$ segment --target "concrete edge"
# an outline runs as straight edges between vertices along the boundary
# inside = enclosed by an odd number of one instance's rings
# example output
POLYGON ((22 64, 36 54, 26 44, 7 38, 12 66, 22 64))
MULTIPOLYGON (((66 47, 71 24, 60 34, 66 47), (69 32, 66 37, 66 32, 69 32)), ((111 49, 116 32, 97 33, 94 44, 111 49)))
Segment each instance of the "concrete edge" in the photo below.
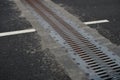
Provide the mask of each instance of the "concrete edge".
POLYGON ((62 18, 68 23, 71 24, 71 23, 68 22, 74 22, 72 24, 73 24, 84 30, 85 32, 89 34, 93 37, 95 41, 101 45, 102 45, 108 48, 110 52, 111 51, 115 53, 119 56, 120 56, 120 46, 114 45, 116 44, 111 43, 111 41, 100 34, 99 33, 96 29, 91 28, 88 26, 84 24, 82 24, 84 23, 80 20, 75 16, 74 16, 63 8, 64 7, 61 7, 50 0, 43 0, 43 3, 47 6, 54 12, 62 18), (71 21, 68 21, 69 20, 71 21))
POLYGON ((62 48, 62 46, 52 39, 52 38, 49 34, 49 32, 42 27, 38 21, 35 16, 34 17, 32 13, 31 15, 31 12, 25 7, 29 5, 25 4, 24 4, 19 0, 13 0, 17 5, 20 10, 21 12, 22 10, 22 12, 21 16, 26 17, 27 20, 32 24, 33 28, 35 28, 37 31, 38 35, 42 36, 41 37, 42 49, 44 49, 49 48, 51 53, 52 54, 56 57, 55 58, 57 61, 63 68, 68 76, 73 80, 86 80, 86 78, 84 74, 80 69, 72 60, 69 56, 66 51, 66 49, 62 48))

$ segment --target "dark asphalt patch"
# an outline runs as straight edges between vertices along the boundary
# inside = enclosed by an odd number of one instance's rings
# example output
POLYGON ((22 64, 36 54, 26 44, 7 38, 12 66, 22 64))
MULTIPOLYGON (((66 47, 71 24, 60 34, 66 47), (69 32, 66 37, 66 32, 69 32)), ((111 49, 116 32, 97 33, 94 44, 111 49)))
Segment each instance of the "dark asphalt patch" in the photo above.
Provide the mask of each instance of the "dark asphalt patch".
POLYGON ((93 21, 99 20, 103 20, 106 19, 110 21, 109 23, 104 23, 100 24, 90 25, 89 26, 93 28, 94 25, 94 28, 98 30, 98 32, 104 36, 104 37, 108 38, 111 42, 116 44, 119 45, 120 45, 120 0, 94 0, 90 1, 92 0, 51 0, 54 2, 60 5, 66 9, 68 11, 74 15, 78 17, 80 17, 78 18, 84 22, 93 21), (108 33, 109 34, 104 34, 104 33, 108 33))

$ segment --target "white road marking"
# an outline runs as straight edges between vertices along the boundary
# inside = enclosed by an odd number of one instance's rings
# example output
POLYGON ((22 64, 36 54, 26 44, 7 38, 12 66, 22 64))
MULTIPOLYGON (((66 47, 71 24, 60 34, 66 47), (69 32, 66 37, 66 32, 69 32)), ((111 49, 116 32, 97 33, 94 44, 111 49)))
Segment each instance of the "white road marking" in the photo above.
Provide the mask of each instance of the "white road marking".
POLYGON ((84 22, 84 24, 88 25, 92 24, 105 23, 110 21, 108 20, 97 20, 99 21, 94 21, 84 22))
POLYGON ((27 33, 31 33, 37 31, 34 29, 27 29, 23 30, 13 31, 8 32, 4 32, 0 33, 0 37, 13 35, 23 34, 27 33))

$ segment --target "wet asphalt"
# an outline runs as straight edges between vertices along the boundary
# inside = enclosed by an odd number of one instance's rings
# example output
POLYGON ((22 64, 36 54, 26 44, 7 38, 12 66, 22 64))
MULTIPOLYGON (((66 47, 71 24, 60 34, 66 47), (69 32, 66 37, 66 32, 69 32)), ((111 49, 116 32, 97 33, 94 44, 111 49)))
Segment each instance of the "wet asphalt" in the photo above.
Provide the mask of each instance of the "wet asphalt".
MULTIPOLYGON (((22 34, 11 36, 0 37, 0 80, 71 80, 63 69, 56 61, 54 56, 50 53, 49 49, 42 50, 41 47, 42 47, 40 43, 41 43, 41 39, 37 32, 33 32, 33 33, 22 34)), ((0 33, 5 32, 20 30, 22 30, 32 28, 32 25, 23 17, 21 17, 21 11, 17 8, 15 3, 13 1, 5 0, 1 0, 0 3, 0 33)))
POLYGON ((81 20, 84 22, 93 21, 99 20, 103 20, 106 19, 110 21, 107 23, 96 24, 88 25, 89 26, 92 28, 96 29, 99 33, 108 39, 113 43, 117 45, 120 45, 120 0, 51 0, 54 2, 65 8, 66 10, 76 16, 81 20))

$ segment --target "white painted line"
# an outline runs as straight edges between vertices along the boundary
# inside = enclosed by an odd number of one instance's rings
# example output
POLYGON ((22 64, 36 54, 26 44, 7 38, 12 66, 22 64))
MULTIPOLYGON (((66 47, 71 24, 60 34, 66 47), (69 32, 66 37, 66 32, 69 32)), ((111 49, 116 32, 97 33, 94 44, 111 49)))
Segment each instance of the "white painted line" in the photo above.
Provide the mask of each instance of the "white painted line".
POLYGON ((37 30, 33 29, 25 29, 25 30, 13 31, 0 33, 0 37, 13 35, 22 34, 34 32, 37 30))
POLYGON ((88 25, 92 24, 105 23, 110 21, 108 20, 97 20, 99 21, 94 21, 84 22, 84 24, 88 25))

